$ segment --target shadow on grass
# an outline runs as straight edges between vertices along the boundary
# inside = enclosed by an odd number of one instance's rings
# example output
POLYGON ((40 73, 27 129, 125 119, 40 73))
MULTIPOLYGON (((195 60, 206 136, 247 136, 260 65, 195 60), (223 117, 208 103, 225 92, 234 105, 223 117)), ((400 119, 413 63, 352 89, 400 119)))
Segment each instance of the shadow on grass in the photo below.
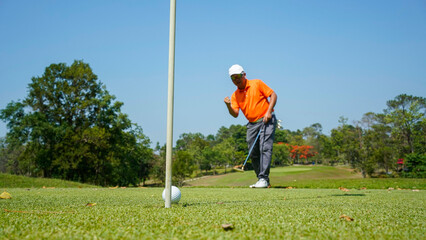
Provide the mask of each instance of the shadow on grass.
MULTIPOLYGON (((240 201, 227 201, 211 202, 207 201, 195 202, 186 202, 172 203, 172 207, 186 208, 187 207, 205 206, 208 205, 217 205, 217 206, 234 204, 237 205, 246 205, 252 203, 257 203, 260 201, 252 200, 242 200, 240 201)), ((160 203, 156 204, 148 204, 141 207, 142 208, 148 208, 146 209, 155 208, 165 208, 165 207, 164 203, 160 203)))
POLYGON ((363 196, 367 196, 364 194, 334 194, 329 196, 342 197, 352 197, 356 196, 360 197, 363 196))
POLYGON ((232 201, 214 202, 198 202, 186 203, 178 204, 182 207, 200 206, 205 205, 222 205, 237 204, 241 204, 245 205, 251 203, 258 203, 258 201, 254 200, 242 200, 240 201, 232 201))

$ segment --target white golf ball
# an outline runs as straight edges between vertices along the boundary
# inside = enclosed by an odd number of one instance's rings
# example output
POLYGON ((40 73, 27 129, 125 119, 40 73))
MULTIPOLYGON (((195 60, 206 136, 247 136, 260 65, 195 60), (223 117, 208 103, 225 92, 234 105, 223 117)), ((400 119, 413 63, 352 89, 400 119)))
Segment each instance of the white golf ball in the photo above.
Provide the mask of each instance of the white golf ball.
MULTIPOLYGON (((171 189, 171 203, 178 203, 180 201, 181 197, 181 193, 179 189, 175 186, 172 186, 171 189)), ((166 189, 164 189, 162 195, 163 200, 165 201, 166 189)))

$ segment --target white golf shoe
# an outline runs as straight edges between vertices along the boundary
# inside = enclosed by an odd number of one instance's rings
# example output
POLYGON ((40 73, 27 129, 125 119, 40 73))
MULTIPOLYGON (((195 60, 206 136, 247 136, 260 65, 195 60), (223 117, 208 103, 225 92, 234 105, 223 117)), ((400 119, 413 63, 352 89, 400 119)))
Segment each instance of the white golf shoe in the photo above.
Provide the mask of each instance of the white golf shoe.
POLYGON ((255 184, 251 185, 250 184, 250 188, 267 188, 269 187, 269 183, 264 179, 262 178, 258 180, 255 184))

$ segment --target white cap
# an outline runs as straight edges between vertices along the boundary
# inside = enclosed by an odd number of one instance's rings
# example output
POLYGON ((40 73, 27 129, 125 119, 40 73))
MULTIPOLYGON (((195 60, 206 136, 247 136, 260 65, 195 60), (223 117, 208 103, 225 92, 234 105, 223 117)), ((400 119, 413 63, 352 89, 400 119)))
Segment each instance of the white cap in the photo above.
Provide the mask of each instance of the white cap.
POLYGON ((231 76, 235 74, 240 74, 244 72, 244 70, 240 65, 236 64, 234 65, 232 65, 229 69, 229 76, 231 76))

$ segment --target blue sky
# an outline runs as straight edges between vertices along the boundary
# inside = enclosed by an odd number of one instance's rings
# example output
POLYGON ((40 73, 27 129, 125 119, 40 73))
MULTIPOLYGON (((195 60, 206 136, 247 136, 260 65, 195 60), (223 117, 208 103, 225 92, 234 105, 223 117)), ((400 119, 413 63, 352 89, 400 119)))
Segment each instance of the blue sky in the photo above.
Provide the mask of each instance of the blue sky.
MULTIPOLYGON (((294 131, 320 122, 326 135, 337 126, 340 115, 348 118, 350 123, 361 118, 367 112, 382 112, 387 102, 402 93, 426 97, 426 2, 414 0, 337 1, 293 1, 217 0, 211 1, 177 0, 174 129, 174 143, 184 133, 215 134, 220 127, 247 123, 242 113, 237 120, 229 115, 223 101, 224 97, 231 95, 235 88, 227 74, 228 68, 236 62, 245 68, 248 79, 260 78, 278 94, 278 100, 275 110, 277 117, 283 121, 283 127, 294 131)), ((166 143, 169 12, 169 1, 151 0, 130 1, 90 0, 56 1, 52 0, 26 1, 0 0, 0 110, 10 102, 22 99, 27 95, 27 87, 33 76, 41 76, 50 64, 63 62, 69 65, 75 60, 82 60, 90 65, 112 95, 125 104, 121 110, 134 122, 141 126, 153 143, 166 143)), ((6 135, 7 130, 5 122, 0 122, 0 137, 6 135)))

